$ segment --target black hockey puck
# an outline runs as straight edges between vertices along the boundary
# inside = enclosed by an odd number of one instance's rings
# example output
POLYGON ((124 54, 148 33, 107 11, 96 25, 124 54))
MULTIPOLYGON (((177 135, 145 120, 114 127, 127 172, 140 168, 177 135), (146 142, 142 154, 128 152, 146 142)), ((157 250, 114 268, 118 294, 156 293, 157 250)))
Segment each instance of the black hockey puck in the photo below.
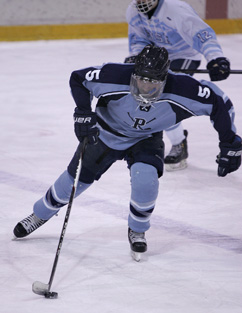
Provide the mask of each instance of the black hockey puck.
POLYGON ((57 299, 58 297, 58 293, 56 292, 46 292, 44 296, 46 297, 44 298, 53 299, 57 299))

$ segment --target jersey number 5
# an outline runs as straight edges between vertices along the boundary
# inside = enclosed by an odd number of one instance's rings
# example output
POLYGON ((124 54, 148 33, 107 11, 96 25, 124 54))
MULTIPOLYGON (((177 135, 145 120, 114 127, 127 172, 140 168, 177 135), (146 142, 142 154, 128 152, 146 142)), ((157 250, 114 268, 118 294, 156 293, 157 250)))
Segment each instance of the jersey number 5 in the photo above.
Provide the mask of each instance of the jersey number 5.
POLYGON ((205 87, 199 86, 198 96, 201 97, 205 97, 206 99, 210 96, 210 92, 211 93, 209 88, 207 87, 205 87))
POLYGON ((85 78, 87 81, 91 81, 95 78, 97 80, 99 79, 99 75, 101 70, 92 70, 94 71, 90 71, 86 73, 85 78))

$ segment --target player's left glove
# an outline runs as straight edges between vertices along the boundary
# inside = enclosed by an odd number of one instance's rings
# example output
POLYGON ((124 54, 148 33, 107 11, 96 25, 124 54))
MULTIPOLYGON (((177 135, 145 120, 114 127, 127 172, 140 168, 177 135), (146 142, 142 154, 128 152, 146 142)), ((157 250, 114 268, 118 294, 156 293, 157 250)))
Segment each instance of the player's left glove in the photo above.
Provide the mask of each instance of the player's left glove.
POLYGON ((225 176, 229 173, 235 171, 240 167, 241 163, 242 145, 241 138, 237 135, 235 135, 233 142, 229 143, 219 143, 220 151, 216 161, 218 164, 218 176, 224 177, 225 176))
POLYGON ((230 64, 229 60, 223 57, 219 57, 210 61, 207 65, 207 69, 209 70, 209 74, 211 81, 218 81, 226 79, 229 76, 230 72, 230 64))

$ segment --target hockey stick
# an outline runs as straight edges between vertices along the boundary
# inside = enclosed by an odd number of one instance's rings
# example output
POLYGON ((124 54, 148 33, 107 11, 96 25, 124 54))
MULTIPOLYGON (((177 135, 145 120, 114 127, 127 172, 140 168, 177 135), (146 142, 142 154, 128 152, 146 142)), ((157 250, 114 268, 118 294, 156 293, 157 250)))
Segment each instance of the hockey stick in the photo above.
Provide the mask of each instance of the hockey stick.
MULTIPOLYGON (((202 74, 204 73, 209 74, 209 71, 206 69, 175 69, 171 71, 176 72, 177 72, 189 74, 196 73, 202 73, 202 74)), ((242 74, 242 70, 230 70, 230 74, 242 74)))
POLYGON ((50 291, 56 270, 59 257, 64 237, 66 231, 69 218, 77 186, 78 183, 81 170, 83 157, 85 150, 87 142, 87 137, 85 137, 83 141, 83 142, 80 154, 79 161, 76 171, 76 176, 75 176, 73 185, 68 205, 65 217, 64 222, 58 244, 56 253, 50 277, 48 284, 43 283, 38 281, 35 281, 32 285, 32 291, 37 294, 40 295, 44 296, 46 298, 56 299, 58 297, 58 293, 56 292, 52 292, 50 291))

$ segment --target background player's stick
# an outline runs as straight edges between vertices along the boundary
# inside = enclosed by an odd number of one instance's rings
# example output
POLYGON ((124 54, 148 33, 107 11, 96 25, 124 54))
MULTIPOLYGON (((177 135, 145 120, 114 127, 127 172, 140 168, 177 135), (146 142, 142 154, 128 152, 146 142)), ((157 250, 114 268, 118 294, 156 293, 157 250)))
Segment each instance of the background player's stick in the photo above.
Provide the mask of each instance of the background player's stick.
POLYGON ((85 137, 83 141, 78 164, 76 171, 76 176, 75 176, 71 194, 70 197, 63 225, 56 253, 50 277, 48 284, 43 283, 38 281, 35 281, 32 285, 32 291, 37 294, 40 295, 44 296, 46 298, 56 299, 58 297, 58 293, 56 292, 52 292, 50 291, 51 287, 54 277, 57 266, 58 261, 65 233, 70 215, 72 205, 80 175, 82 164, 83 157, 85 150, 87 142, 87 137, 85 137))
MULTIPOLYGON (((176 69, 171 71, 175 72, 179 72, 188 74, 197 73, 204 73, 209 74, 209 71, 206 69, 176 69)), ((230 74, 242 74, 242 70, 230 70, 230 74)))

